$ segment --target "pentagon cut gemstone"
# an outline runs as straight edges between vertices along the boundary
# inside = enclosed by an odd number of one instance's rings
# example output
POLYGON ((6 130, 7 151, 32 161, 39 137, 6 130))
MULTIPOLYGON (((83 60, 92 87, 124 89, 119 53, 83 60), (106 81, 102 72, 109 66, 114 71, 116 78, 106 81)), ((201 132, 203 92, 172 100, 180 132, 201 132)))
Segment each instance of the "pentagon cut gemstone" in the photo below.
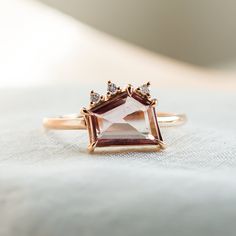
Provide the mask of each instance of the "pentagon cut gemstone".
POLYGON ((162 140, 161 134, 158 126, 155 108, 151 106, 151 102, 135 92, 130 95, 126 92, 122 92, 113 98, 95 107, 90 109, 90 115, 86 116, 90 139, 90 144, 96 143, 96 147, 114 146, 121 145, 158 145, 159 141, 163 141, 162 140))

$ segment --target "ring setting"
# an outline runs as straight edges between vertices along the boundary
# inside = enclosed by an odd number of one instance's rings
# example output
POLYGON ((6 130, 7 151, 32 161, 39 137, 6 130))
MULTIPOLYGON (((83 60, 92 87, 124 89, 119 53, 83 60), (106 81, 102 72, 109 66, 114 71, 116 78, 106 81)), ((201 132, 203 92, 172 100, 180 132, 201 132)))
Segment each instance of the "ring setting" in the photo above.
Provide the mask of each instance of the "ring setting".
POLYGON ((183 123, 185 120, 185 116, 167 113, 156 113, 157 99, 151 98, 150 91, 150 84, 149 82, 139 87, 135 88, 130 84, 123 89, 122 89, 110 81, 107 82, 107 92, 105 97, 94 91, 91 91, 90 96, 90 105, 86 108, 82 108, 79 115, 67 116, 56 118, 45 118, 43 123, 46 128, 61 129, 88 129, 89 143, 88 150, 92 152, 98 149, 103 148, 107 149, 116 147, 128 149, 129 148, 141 150, 154 150, 159 151, 164 149, 166 145, 163 141, 159 125, 159 120, 161 124, 183 123))

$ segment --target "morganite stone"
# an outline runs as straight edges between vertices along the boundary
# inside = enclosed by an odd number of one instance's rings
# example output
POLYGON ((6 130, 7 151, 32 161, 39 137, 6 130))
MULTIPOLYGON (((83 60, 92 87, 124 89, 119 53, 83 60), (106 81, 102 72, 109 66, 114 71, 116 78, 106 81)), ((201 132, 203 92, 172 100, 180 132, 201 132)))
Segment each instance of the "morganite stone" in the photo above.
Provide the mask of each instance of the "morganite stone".
POLYGON ((90 139, 90 143, 97 142, 96 147, 114 146, 121 145, 158 145, 158 140, 162 141, 162 139, 158 125, 157 120, 155 109, 150 105, 150 101, 144 98, 134 91, 130 97, 126 91, 117 95, 113 98, 91 109, 90 112, 93 114, 86 117, 89 131, 90 139))

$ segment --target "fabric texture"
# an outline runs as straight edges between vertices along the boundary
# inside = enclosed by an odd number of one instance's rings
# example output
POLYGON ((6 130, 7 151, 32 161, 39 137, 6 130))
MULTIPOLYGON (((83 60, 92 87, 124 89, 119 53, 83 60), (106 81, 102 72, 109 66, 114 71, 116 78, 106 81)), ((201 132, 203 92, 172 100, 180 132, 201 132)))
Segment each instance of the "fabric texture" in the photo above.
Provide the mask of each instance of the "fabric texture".
POLYGON ((0 141, 1 145, 0 154, 0 236, 48 235, 52 236, 69 235, 206 235, 235 235, 236 201, 235 174, 236 166, 235 125, 236 115, 235 108, 236 94, 232 92, 221 93, 208 90, 200 92, 198 90, 164 89, 160 91, 153 87, 152 94, 161 99, 160 110, 173 111, 185 111, 188 116, 188 123, 182 127, 161 128, 164 139, 169 148, 162 152, 142 153, 138 152, 126 153, 108 153, 89 155, 86 150, 88 139, 86 131, 45 131, 41 126, 42 117, 79 111, 80 107, 88 103, 87 95, 90 88, 85 86, 82 91, 79 83, 72 86, 35 88, 36 89, 2 89, 0 93, 0 103, 1 111, 0 128, 1 132, 0 141))
POLYGON ((235 76, 224 75, 194 68, 148 52, 95 31, 70 18, 33 1, 12 0, 1 2, 0 15, 1 20, 0 69, 0 236, 155 236, 209 236, 235 235, 236 231, 236 109, 235 76), (151 94, 159 100, 158 110, 163 111, 187 113, 188 121, 184 126, 168 128, 161 127, 162 134, 168 148, 162 152, 131 152, 87 154, 88 135, 86 131, 44 131, 41 120, 45 117, 79 112, 81 107, 88 104, 89 93, 91 89, 105 92, 107 80, 111 80, 121 87, 130 83, 139 86, 148 81, 152 82, 151 94), (6 88, 8 85, 16 88, 6 88))

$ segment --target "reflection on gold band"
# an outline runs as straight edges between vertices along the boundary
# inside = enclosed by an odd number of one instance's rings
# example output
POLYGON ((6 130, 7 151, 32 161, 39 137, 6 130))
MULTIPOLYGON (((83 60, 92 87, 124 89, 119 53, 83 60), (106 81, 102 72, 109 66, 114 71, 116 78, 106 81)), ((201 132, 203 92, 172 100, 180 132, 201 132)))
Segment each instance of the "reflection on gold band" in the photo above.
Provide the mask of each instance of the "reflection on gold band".
MULTIPOLYGON (((86 124, 84 117, 79 114, 74 114, 70 115, 67 115, 59 117, 53 118, 44 118, 43 123, 44 127, 48 129, 69 130, 83 130, 87 129, 86 124)), ((158 112, 157 118, 160 126, 171 126, 180 125, 186 122, 187 119, 185 114, 178 114, 162 112, 158 112)), ((137 114, 130 117, 132 119, 138 119, 138 114, 137 114)))

